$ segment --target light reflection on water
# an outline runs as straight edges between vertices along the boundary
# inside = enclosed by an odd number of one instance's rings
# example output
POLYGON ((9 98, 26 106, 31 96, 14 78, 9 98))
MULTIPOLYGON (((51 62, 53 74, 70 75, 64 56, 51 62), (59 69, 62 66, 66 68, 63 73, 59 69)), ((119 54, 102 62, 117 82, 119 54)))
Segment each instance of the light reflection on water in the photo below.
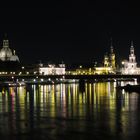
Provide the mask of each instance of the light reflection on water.
MULTIPOLYGON (((140 95, 137 93, 127 93, 124 91, 120 91, 116 90, 116 82, 106 82, 102 83, 85 83, 85 91, 81 92, 78 84, 71 84, 37 85, 39 86, 33 85, 26 87, 14 87, 2 88, 2 92, 0 94, 0 137, 10 139, 20 138, 25 139, 29 138, 48 139, 62 139, 62 137, 68 139, 87 139, 91 138, 98 139, 113 139, 111 138, 121 139, 130 138, 139 136, 140 122, 140 95)), ((126 84, 125 82, 120 84, 126 84)))

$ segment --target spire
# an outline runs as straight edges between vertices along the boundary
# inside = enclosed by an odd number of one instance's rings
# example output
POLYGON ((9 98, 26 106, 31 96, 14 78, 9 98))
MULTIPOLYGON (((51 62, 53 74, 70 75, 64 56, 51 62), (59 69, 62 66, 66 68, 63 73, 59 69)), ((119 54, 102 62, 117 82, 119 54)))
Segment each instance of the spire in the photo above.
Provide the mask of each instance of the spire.
POLYGON ((110 53, 113 54, 114 52, 113 47, 113 43, 112 38, 111 36, 110 42, 111 44, 110 49, 110 53))
POLYGON ((110 57, 109 58, 110 62, 109 60, 110 64, 110 68, 111 66, 115 71, 116 66, 115 65, 115 55, 113 47, 113 45, 112 36, 110 42, 111 40, 110 53, 110 57))
POLYGON ((133 47, 133 41, 131 41, 131 47, 133 47))
POLYGON ((129 58, 129 62, 132 63, 136 63, 136 57, 134 51, 133 41, 131 41, 130 53, 129 58))
POLYGON ((131 56, 134 55, 134 50, 133 41, 131 41, 130 54, 131 56))

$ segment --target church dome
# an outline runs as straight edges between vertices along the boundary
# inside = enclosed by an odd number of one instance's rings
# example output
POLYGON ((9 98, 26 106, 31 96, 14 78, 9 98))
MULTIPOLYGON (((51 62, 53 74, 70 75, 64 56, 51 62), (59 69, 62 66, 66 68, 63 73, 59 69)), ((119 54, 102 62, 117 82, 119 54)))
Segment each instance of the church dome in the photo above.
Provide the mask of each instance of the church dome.
POLYGON ((10 48, 2 48, 0 51, 0 59, 4 61, 5 60, 10 60, 8 59, 12 56, 12 52, 10 48))
POLYGON ((3 47, 0 51, 0 60, 5 61, 19 61, 19 60, 18 56, 15 55, 14 53, 14 56, 10 48, 9 47, 9 41, 7 40, 3 40, 3 47))

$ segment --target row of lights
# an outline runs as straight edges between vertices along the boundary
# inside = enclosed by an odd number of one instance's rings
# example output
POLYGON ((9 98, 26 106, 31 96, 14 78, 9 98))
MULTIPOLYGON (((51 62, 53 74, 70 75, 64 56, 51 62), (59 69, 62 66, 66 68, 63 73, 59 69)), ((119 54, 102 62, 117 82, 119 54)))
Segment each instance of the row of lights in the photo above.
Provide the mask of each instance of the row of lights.
MULTIPOLYGON (((14 74, 15 76, 16 72, 0 72, 0 76, 1 75, 7 74, 5 75, 10 74, 14 74)), ((19 72, 18 75, 25 74, 23 72, 19 72)), ((26 74, 29 75, 30 74, 27 70, 26 74)), ((37 72, 34 72, 34 74, 37 74, 37 72)))
MULTIPOLYGON (((34 79, 33 80, 33 81, 37 81, 38 77, 38 76, 34 79)), ((43 78, 39 80, 42 82, 45 80, 43 78)), ((48 81, 52 81, 51 78, 48 78, 48 81)), ((64 80, 64 78, 61 78, 60 81, 64 80)), ((10 77, 14 80, 14 76, 10 77)), ((19 79, 16 79, 17 82, 19 82, 19 79)), ((26 79, 22 79, 23 83, 25 80, 26 79)), ((60 79, 55 79, 58 81, 60 79)))

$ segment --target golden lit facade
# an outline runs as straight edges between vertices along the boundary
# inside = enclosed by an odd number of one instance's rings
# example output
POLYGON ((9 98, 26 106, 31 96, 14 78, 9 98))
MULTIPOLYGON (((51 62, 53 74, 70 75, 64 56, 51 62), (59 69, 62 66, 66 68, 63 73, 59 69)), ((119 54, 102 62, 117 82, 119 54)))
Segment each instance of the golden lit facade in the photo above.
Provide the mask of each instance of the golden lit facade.
POLYGON ((104 67, 108 67, 109 65, 109 58, 107 54, 104 56, 104 67))
POLYGON ((80 68, 76 69, 76 74, 79 75, 89 75, 94 74, 94 69, 92 68, 82 68, 80 65, 80 68))
POLYGON ((74 71, 67 71, 66 74, 77 75, 87 75, 102 74, 114 74, 115 73, 113 68, 111 67, 96 67, 92 68, 79 68, 74 71))
POLYGON ((107 53, 104 57, 104 67, 109 67, 113 68, 114 72, 116 68, 116 63, 114 50, 111 42, 110 53, 108 57, 107 53))
POLYGON ((110 53, 110 67, 112 67, 115 71, 116 67, 115 54, 114 51, 113 46, 111 44, 110 53))
POLYGON ((112 42, 111 44, 110 53, 108 57, 107 53, 104 57, 104 67, 95 67, 94 73, 97 74, 115 74, 116 72, 116 67, 115 54, 113 49, 112 42))
POLYGON ((109 74, 114 73, 114 71, 112 67, 95 67, 94 74, 109 74))

